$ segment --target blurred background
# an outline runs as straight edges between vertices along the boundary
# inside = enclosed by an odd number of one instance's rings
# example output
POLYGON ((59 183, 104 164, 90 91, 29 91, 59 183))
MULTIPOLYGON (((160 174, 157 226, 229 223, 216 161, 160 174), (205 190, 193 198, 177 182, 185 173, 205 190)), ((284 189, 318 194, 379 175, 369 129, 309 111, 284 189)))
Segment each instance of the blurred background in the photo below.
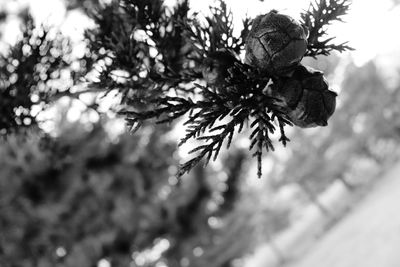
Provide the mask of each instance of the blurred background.
MULTIPOLYGON (((247 151, 248 139, 237 137, 232 147, 206 168, 198 166, 178 182, 175 176, 177 166, 186 156, 185 150, 176 148, 183 131, 172 126, 147 126, 133 135, 128 133, 124 120, 116 112, 122 96, 116 90, 99 95, 98 88, 86 87, 79 81, 82 76, 101 80, 91 70, 97 58, 89 53, 86 31, 94 27, 96 20, 87 13, 104 1, 96 0, 0 0, 0 266, 40 266, 114 267, 119 266, 187 266, 306 267, 322 266, 327 267, 364 266, 398 267, 400 263, 400 215, 398 211, 400 200, 400 38, 395 28, 400 24, 400 2, 396 0, 354 0, 344 23, 332 24, 329 32, 342 41, 348 41, 355 51, 313 59, 304 59, 303 63, 324 71, 332 89, 339 94, 337 108, 327 127, 310 129, 290 129, 287 136, 292 140, 286 148, 280 147, 264 156, 263 177, 257 180, 255 162, 247 151)), ((251 17, 274 8, 298 18, 301 11, 308 8, 309 1, 289 0, 242 1, 226 0, 239 24, 246 13, 251 17)), ((191 1, 191 12, 209 12, 210 1, 191 1)), ((165 3, 172 6, 177 1, 169 0, 165 3)))

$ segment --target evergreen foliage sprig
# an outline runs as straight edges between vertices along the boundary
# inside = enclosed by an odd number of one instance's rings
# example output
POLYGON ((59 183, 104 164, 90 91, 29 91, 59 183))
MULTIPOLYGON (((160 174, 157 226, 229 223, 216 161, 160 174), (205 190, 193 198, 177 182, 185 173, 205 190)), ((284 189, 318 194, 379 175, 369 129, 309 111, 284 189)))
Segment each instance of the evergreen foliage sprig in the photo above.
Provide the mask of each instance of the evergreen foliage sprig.
POLYGON ((349 10, 350 5, 349 1, 345 0, 335 1, 337 0, 318 0, 313 3, 310 3, 309 9, 301 14, 302 24, 307 27, 309 31, 308 44, 306 55, 307 56, 315 57, 319 55, 328 55, 334 51, 343 52, 349 50, 354 50, 353 48, 347 45, 348 41, 338 44, 332 42, 336 37, 325 37, 328 35, 327 28, 332 22, 337 21, 343 22, 342 18, 349 10))
POLYGON ((243 20, 242 30, 239 36, 234 36, 233 14, 224 1, 222 0, 217 1, 217 5, 210 7, 211 15, 205 17, 205 23, 201 23, 196 13, 193 18, 189 18, 182 22, 183 26, 185 30, 184 33, 191 45, 199 55, 206 56, 208 52, 213 52, 222 49, 228 49, 238 54, 244 49, 246 38, 250 30, 251 23, 251 19, 247 17, 243 20))
MULTIPOLYGON (((215 6, 210 7, 211 13, 201 18, 199 13, 189 15, 189 1, 183 1, 171 10, 157 0, 118 0, 93 15, 98 27, 87 32, 92 52, 100 55, 98 62, 107 59, 109 63, 101 65, 97 82, 91 85, 108 90, 117 89, 122 95, 125 108, 122 112, 132 130, 136 130, 147 121, 153 120, 157 123, 170 123, 185 116, 186 135, 180 140, 180 146, 193 138, 201 143, 191 151, 195 157, 181 165, 177 175, 180 176, 188 172, 204 158, 206 163, 212 159, 216 159, 224 142, 229 146, 234 135, 241 132, 245 125, 250 125, 250 150, 254 151, 253 156, 257 158, 258 166, 258 176, 261 176, 261 170, 263 150, 273 150, 272 136, 278 128, 280 135, 279 141, 284 145, 289 141, 285 133, 285 125, 292 125, 287 115, 276 106, 279 101, 268 93, 269 85, 275 82, 274 78, 238 61, 227 68, 228 75, 221 84, 213 86, 202 83, 204 62, 216 51, 227 51, 233 55, 238 55, 245 49, 246 39, 253 21, 248 18, 244 19, 242 30, 238 36, 234 35, 233 15, 224 1, 218 1, 215 6), (124 72, 123 79, 115 78, 115 72, 124 72)), ((323 39, 327 33, 326 28, 332 21, 341 19, 348 9, 348 1, 328 1, 322 0, 311 5, 308 11, 302 15, 303 23, 310 31, 306 56, 327 55, 334 50, 343 51, 351 48, 344 44, 336 45, 331 43, 333 38, 323 39)))
POLYGON ((193 139, 203 143, 189 152, 196 155, 193 158, 181 165, 177 175, 180 176, 188 172, 204 158, 206 164, 212 159, 216 159, 224 143, 228 149, 234 135, 242 131, 246 122, 251 121, 252 132, 250 136, 251 142, 250 149, 255 151, 253 155, 257 158, 258 166, 258 175, 261 176, 262 154, 262 149, 271 150, 275 149, 270 138, 276 129, 276 125, 279 125, 280 135, 280 141, 284 146, 289 139, 285 136, 284 125, 292 125, 284 114, 278 111, 273 103, 274 99, 258 88, 266 87, 271 78, 264 78, 254 70, 243 64, 238 63, 231 71, 232 75, 229 80, 231 84, 229 94, 221 94, 208 87, 196 84, 197 88, 201 89, 202 100, 194 101, 190 98, 178 97, 164 97, 152 102, 154 106, 147 111, 126 111, 120 113, 128 116, 127 120, 133 131, 137 130, 146 120, 155 119, 157 123, 170 123, 188 113, 184 124, 186 128, 186 134, 179 143, 180 146, 193 139))
POLYGON ((131 0, 115 1, 91 14, 98 27, 93 30, 86 31, 86 37, 89 41, 89 49, 96 58, 97 68, 99 80, 90 85, 96 88, 102 88, 107 85, 106 91, 117 89, 122 95, 123 104, 134 105, 145 102, 163 95, 167 91, 171 90, 187 92, 187 88, 181 86, 186 80, 191 79, 192 72, 188 71, 186 56, 192 51, 186 46, 181 27, 175 23, 186 18, 189 10, 188 1, 182 1, 172 10, 166 8, 161 1, 149 0, 145 1, 131 0), (122 78, 117 76, 122 73, 122 78), (103 64, 106 59, 107 64, 103 64))

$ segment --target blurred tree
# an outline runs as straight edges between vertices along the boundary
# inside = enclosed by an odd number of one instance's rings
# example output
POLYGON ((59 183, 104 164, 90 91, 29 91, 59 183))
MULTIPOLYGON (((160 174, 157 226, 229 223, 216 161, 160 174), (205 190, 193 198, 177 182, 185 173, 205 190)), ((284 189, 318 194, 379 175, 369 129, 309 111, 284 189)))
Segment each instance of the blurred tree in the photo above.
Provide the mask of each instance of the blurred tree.
POLYGON ((72 10, 76 10, 76 9, 84 11, 86 13, 90 12, 95 9, 99 8, 99 5, 100 7, 102 1, 96 0, 66 0, 65 3, 66 8, 68 11, 72 10))
POLYGON ((37 117, 47 104, 64 95, 74 96, 70 91, 77 82, 82 73, 86 73, 89 61, 88 59, 80 59, 73 56, 72 51, 72 45, 69 40, 54 29, 44 26, 36 27, 33 19, 27 9, 22 9, 19 14, 21 21, 21 36, 18 42, 0 54, 0 136, 16 131, 23 128, 29 128, 37 125, 37 117))

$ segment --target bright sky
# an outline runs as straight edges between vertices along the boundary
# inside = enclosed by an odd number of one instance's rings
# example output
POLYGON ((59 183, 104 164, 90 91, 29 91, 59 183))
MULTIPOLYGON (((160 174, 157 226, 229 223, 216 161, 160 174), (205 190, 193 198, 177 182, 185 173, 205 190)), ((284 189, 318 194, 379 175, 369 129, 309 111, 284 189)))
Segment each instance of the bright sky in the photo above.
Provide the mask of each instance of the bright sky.
MULTIPOLYGON (((330 31, 332 35, 336 35, 339 41, 350 41, 350 44, 357 50, 350 53, 357 65, 361 65, 377 56, 383 59, 383 65, 399 65, 397 58, 400 58, 400 35, 397 28, 400 23, 400 6, 395 8, 391 0, 353 0, 350 13, 345 18, 346 23, 337 23, 331 26, 330 31)), ((245 14, 252 16, 263 13, 271 9, 276 9, 293 17, 298 18, 300 12, 308 7, 310 0, 265 0, 262 2, 258 0, 225 0, 232 9, 238 25, 245 14)), ((35 16, 39 21, 43 21, 61 23, 65 15, 65 11, 60 0, 21 0, 29 3, 35 16)), ((88 25, 89 22, 83 16, 76 12, 69 15, 68 23, 64 23, 63 27, 65 32, 73 36, 75 32, 81 32, 82 25, 88 25)), ((194 10, 199 10, 203 12, 208 12, 208 8, 215 0, 192 0, 191 4, 194 10)), ((177 0, 165 0, 166 4, 173 4, 177 0)))
MULTIPOLYGON (((400 23, 400 7, 394 8, 391 0, 352 0, 351 9, 348 15, 344 19, 347 23, 337 23, 331 26, 329 32, 337 36, 338 40, 347 41, 357 50, 350 53, 358 65, 361 65, 377 56, 381 56, 392 61, 391 64, 398 64, 398 58, 400 58, 400 35, 397 28, 400 23), (394 54, 398 55, 395 57, 391 56, 394 54)), ((239 24, 246 13, 251 17, 267 12, 271 9, 275 9, 299 19, 299 12, 308 7, 310 0, 265 0, 262 2, 258 0, 227 0, 239 24)), ((194 9, 207 11, 212 0, 206 0, 196 1, 192 0, 192 5, 194 9)), ((166 3, 172 3, 176 0, 167 0, 166 3)))
MULTIPOLYGON (((397 32, 397 25, 400 25, 400 6, 393 8, 393 4, 391 0, 353 0, 350 13, 345 18, 346 23, 336 23, 330 27, 330 34, 337 36, 339 41, 350 41, 350 44, 357 50, 350 53, 357 65, 361 65, 377 56, 381 59, 381 63, 387 67, 399 64, 397 59, 400 58, 400 36, 397 32)), ((66 15, 64 7, 61 0, 20 0, 19 3, 26 3, 30 5, 33 13, 39 22, 48 22, 62 25, 63 32, 78 39, 83 30, 81 26, 90 25, 90 23, 83 15, 78 12, 73 12, 69 14, 67 22, 62 24, 66 15)), ((264 13, 271 9, 276 9, 293 17, 298 18, 300 12, 308 7, 310 0, 265 0, 262 2, 258 0, 225 0, 232 9, 238 25, 245 14, 253 17, 260 13, 264 13)), ((210 4, 215 0, 192 0, 191 3, 193 10, 199 10, 206 13, 210 4)), ((18 24, 13 20, 5 30, 4 36, 12 42, 15 38, 15 34, 18 24)), ((177 0, 164 0, 168 4, 173 4, 177 0)), ((11 5, 17 7, 18 0, 11 5)))

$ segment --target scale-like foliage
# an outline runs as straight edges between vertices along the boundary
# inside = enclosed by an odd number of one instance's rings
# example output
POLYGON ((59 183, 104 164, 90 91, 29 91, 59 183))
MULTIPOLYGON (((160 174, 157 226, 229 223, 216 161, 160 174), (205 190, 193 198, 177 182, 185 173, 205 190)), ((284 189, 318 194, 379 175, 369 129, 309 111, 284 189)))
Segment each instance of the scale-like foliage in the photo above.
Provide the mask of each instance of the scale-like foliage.
POLYGON ((343 52, 347 50, 353 50, 346 42, 338 44, 332 42, 336 37, 327 37, 327 26, 331 24, 332 22, 337 21, 343 22, 342 17, 347 14, 350 6, 349 1, 345 0, 335 1, 337 0, 320 0, 310 4, 309 9, 305 12, 301 14, 302 22, 309 30, 308 45, 308 49, 306 56, 316 57, 318 55, 328 55, 333 51, 343 52))
POLYGON ((184 34, 187 36, 190 43, 199 55, 205 56, 209 53, 222 49, 228 49, 236 53, 240 53, 244 49, 246 38, 251 26, 251 19, 246 17, 243 21, 243 27, 240 36, 236 37, 233 33, 234 29, 232 12, 228 8, 224 1, 221 0, 217 2, 217 7, 210 7, 211 15, 206 17, 205 18, 206 23, 201 23, 197 13, 194 18, 186 19, 183 23, 185 31, 184 34))
MULTIPOLYGON (((123 94, 123 102, 128 106, 120 113, 126 116, 128 123, 132 130, 136 130, 147 121, 153 120, 159 123, 171 123, 181 117, 185 118, 186 133, 181 140, 181 145, 192 139, 201 143, 191 151, 195 156, 181 165, 177 175, 180 176, 188 172, 204 158, 206 163, 211 159, 216 160, 224 142, 228 148, 233 137, 249 125, 251 149, 258 162, 258 176, 261 176, 261 163, 263 152, 274 148, 271 136, 279 129, 281 143, 285 145, 290 140, 286 137, 284 127, 291 124, 286 114, 278 108, 279 101, 270 94, 269 86, 276 81, 276 77, 269 76, 252 67, 238 61, 226 67, 228 74, 220 84, 213 86, 202 83, 204 63, 209 56, 218 51, 226 51, 234 57, 244 51, 246 40, 253 20, 246 18, 243 22, 243 28, 239 35, 235 37, 232 13, 223 0, 210 7, 210 15, 202 17, 196 13, 192 16, 188 15, 189 7, 187 1, 183 1, 172 10, 165 7, 161 1, 153 0, 140 1, 132 0, 116 1, 96 13, 95 20, 98 26, 95 30, 87 31, 91 41, 91 49, 94 54, 102 52, 102 59, 108 58, 109 63, 102 65, 98 82, 91 84, 98 88, 117 89, 123 94), (115 73, 122 70, 125 76, 121 79, 116 78, 115 73)), ((304 25, 310 29, 306 56, 327 55, 334 50, 342 51, 350 48, 344 44, 337 45, 331 44, 332 38, 323 39, 327 33, 326 28, 332 21, 341 19, 348 9, 348 2, 344 0, 339 2, 322 0, 311 5, 309 11, 302 15, 304 25)))
POLYGON ((263 149, 269 150, 274 148, 270 136, 276 129, 274 122, 279 126, 281 136, 280 141, 285 145, 288 140, 284 131, 284 125, 291 125, 284 114, 280 113, 274 106, 273 99, 258 88, 264 88, 271 79, 265 78, 249 67, 238 63, 235 67, 236 75, 231 77, 229 93, 221 94, 199 84, 195 85, 201 89, 202 100, 194 101, 190 98, 178 97, 164 97, 152 102, 154 108, 141 112, 129 111, 121 113, 128 116, 128 122, 135 131, 145 120, 156 119, 157 123, 171 122, 184 115, 189 114, 184 124, 186 128, 186 135, 180 140, 180 146, 192 139, 205 143, 193 149, 190 153, 196 153, 195 157, 181 165, 178 177, 188 172, 204 158, 207 164, 210 159, 216 159, 225 140, 228 149, 234 135, 242 131, 246 122, 251 121, 252 132, 249 138, 252 140, 250 148, 255 150, 254 155, 258 159, 259 169, 258 175, 261 176, 261 158, 263 149))

